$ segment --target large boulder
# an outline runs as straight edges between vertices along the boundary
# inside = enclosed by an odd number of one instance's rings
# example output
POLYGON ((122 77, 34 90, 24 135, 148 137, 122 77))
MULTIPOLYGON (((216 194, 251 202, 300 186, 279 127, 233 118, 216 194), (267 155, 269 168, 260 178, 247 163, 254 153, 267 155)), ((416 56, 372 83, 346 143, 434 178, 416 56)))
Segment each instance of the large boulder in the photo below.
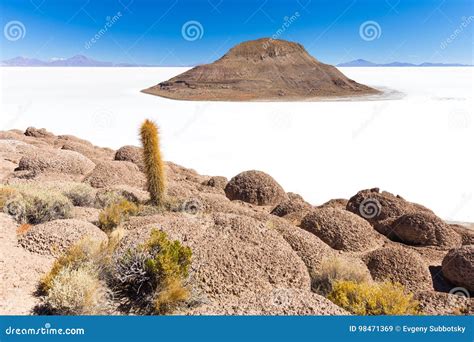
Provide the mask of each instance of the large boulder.
POLYGON ((94 225, 85 221, 74 219, 58 220, 50 221, 46 223, 33 226, 23 235, 19 239, 19 244, 29 251, 40 254, 57 256, 63 253, 74 244, 82 240, 88 238, 100 242, 107 241, 107 236, 104 232, 94 225))
POLYGON ((419 291, 415 294, 414 298, 419 304, 421 312, 426 315, 452 315, 473 314, 474 307, 474 303, 473 299, 466 296, 466 293, 454 294, 431 291, 419 291))
POLYGON ((102 188, 117 185, 127 185, 139 188, 143 188, 145 184, 145 179, 144 175, 135 164, 125 161, 104 161, 97 164, 95 168, 87 176, 83 181, 96 188, 102 188))
POLYGON ((415 251, 397 246, 393 246, 378 249, 367 254, 364 258, 364 260, 374 280, 379 281, 383 281, 388 280, 393 282, 397 282, 405 286, 408 290, 413 292, 421 290, 432 290, 432 279, 428 267, 420 256, 415 251))
POLYGON ((145 171, 145 167, 143 159, 143 149, 135 146, 127 145, 118 149, 115 154, 114 159, 114 160, 121 161, 126 161, 131 162, 137 165, 139 169, 143 172, 145 171))
POLYGON ((300 195, 292 193, 288 193, 288 198, 280 203, 272 209, 271 214, 281 217, 285 217, 287 215, 292 213, 299 212, 312 209, 312 206, 303 199, 300 195))
POLYGON ((84 175, 88 173, 93 169, 95 165, 91 160, 79 153, 72 151, 52 149, 53 148, 42 148, 40 150, 27 154, 20 159, 19 164, 16 170, 19 171, 27 171, 34 174, 49 173, 75 175, 84 175))
POLYGON ((432 211, 418 204, 409 202, 398 195, 394 195, 386 191, 380 192, 378 187, 373 189, 361 190, 357 194, 350 198, 347 204, 346 209, 362 217, 368 221, 381 233, 385 235, 389 234, 392 222, 400 216, 408 213, 421 212, 429 213, 434 215, 432 211))
POLYGON ((400 241, 406 244, 418 246, 430 246, 453 247, 460 246, 462 243, 462 239, 460 235, 439 218, 429 213, 419 212, 421 213, 413 213, 402 215, 392 223, 390 232, 388 235, 391 239, 400 241))
POLYGON ((346 251, 364 251, 376 248, 381 244, 381 237, 372 227, 367 221, 356 215, 346 210, 330 207, 315 209, 303 218, 300 227, 314 234, 330 246, 335 249, 346 251))
POLYGON ((457 286, 466 288, 469 291, 474 292, 474 245, 466 245, 459 248, 452 249, 447 253, 442 262, 442 268, 443 276, 453 284, 457 286))
POLYGON ((275 205, 288 198, 288 196, 280 185, 269 175, 260 171, 252 170, 243 172, 232 178, 228 183, 225 189, 226 196, 231 200, 239 200, 257 205, 275 205))

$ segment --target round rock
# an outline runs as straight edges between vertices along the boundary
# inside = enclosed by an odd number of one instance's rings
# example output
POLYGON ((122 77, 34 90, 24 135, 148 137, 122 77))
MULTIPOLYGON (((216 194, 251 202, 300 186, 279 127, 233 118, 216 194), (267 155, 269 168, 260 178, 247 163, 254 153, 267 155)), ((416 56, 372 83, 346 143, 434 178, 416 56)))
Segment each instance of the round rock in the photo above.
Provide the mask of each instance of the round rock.
POLYGON ((451 247, 460 246, 462 243, 462 239, 460 235, 439 218, 433 215, 426 213, 413 213, 403 215, 394 221, 391 227, 392 228, 388 237, 395 240, 398 240, 406 244, 420 246, 434 246, 451 247))
POLYGON ((364 251, 378 247, 381 241, 380 237, 368 222, 360 217, 348 211, 336 208, 326 207, 325 208, 315 209, 303 218, 300 227, 314 234, 330 246, 335 249, 347 251, 364 251))
POLYGON ((231 200, 239 200, 257 205, 275 205, 288 198, 288 196, 280 185, 269 175, 260 171, 252 170, 243 172, 234 177, 230 180, 225 188, 225 195, 231 200))
POLYGON ((474 292, 474 245, 466 245, 459 248, 451 249, 444 258, 442 262, 442 270, 444 277, 450 281, 454 285, 465 288, 469 291, 474 292))
POLYGON ((379 281, 383 281, 388 280, 393 282, 397 282, 405 286, 409 290, 413 292, 420 290, 432 290, 432 279, 428 267, 424 262, 420 255, 410 249, 393 246, 379 249, 371 252, 365 256, 364 260, 374 280, 379 281))
POLYGON ((19 244, 29 251, 40 254, 57 256, 63 253, 74 244, 85 238, 88 238, 102 242, 108 239, 106 234, 100 229, 94 225, 85 221, 74 219, 67 219, 63 220, 57 220, 37 225, 31 227, 26 234, 22 235, 19 239, 19 244))

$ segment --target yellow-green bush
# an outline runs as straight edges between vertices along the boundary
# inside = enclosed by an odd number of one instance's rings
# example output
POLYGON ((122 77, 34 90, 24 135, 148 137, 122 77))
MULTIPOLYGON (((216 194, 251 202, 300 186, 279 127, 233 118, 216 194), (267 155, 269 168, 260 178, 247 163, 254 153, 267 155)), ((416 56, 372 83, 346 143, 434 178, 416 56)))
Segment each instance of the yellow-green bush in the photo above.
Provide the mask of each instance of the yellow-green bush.
POLYGON ((325 296, 331 292, 333 283, 342 280, 352 281, 357 283, 368 282, 371 280, 367 271, 359 268, 348 260, 340 257, 332 257, 323 260, 320 268, 317 273, 312 275, 312 290, 325 296))
POLYGON ((162 206, 164 205, 166 190, 166 180, 163 162, 159 145, 159 141, 158 128, 155 123, 149 120, 145 120, 141 127, 140 133, 141 141, 143 148, 143 158, 147 180, 147 188, 150 195, 150 199, 151 203, 157 206, 162 206))
POLYGON ((69 199, 57 191, 34 186, 30 186, 27 184, 7 187, 4 193, 13 190, 12 195, 8 196, 3 205, 3 211, 12 216, 20 223, 25 223, 38 224, 57 219, 69 218, 73 207, 69 199))
POLYGON ((418 303, 413 299, 413 295, 406 292, 404 288, 401 284, 389 282, 377 283, 358 283, 351 281, 342 281, 333 282, 332 289, 327 298, 339 306, 356 315, 397 315, 418 314, 419 310, 418 303))
POLYGON ((126 200, 122 200, 118 202, 110 204, 104 209, 100 212, 99 217, 99 227, 105 231, 109 231, 112 230, 120 224, 124 220, 130 216, 135 215, 140 211, 137 205, 133 203, 126 200))

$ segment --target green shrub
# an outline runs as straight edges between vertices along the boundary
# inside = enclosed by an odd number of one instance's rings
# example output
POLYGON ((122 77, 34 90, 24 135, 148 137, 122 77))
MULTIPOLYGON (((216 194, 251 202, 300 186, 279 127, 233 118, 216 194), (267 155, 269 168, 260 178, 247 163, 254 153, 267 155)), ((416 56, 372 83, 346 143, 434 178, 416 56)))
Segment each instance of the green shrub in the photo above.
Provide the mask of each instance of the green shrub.
POLYGON ((96 195, 94 189, 90 185, 84 184, 78 184, 64 191, 63 193, 66 197, 70 199, 74 206, 85 207, 94 207, 96 198, 95 199, 96 195))
POLYGON ((136 215, 139 211, 139 209, 137 205, 124 199, 117 203, 113 203, 108 206, 100 212, 99 217, 99 227, 105 231, 110 231, 117 227, 121 222, 127 218, 132 215, 136 215))
POLYGON ((23 185, 12 187, 16 191, 16 195, 7 199, 3 207, 3 211, 8 214, 14 217, 18 222, 23 223, 38 224, 57 219, 69 218, 71 214, 72 204, 67 197, 56 191, 23 185))
POLYGON ((312 275, 312 290, 325 296, 332 291, 332 286, 334 282, 342 280, 352 281, 357 283, 368 282, 371 280, 369 274, 365 270, 361 269, 350 263, 349 260, 338 257, 323 259, 320 269, 317 273, 312 275))
POLYGON ((52 280, 49 290, 44 303, 53 313, 63 315, 91 315, 101 313, 103 307, 107 300, 107 289, 104 283, 100 281, 97 270, 88 263, 79 267, 63 267, 52 280))
POLYGON ((333 287, 327 298, 339 306, 356 315, 397 315, 418 314, 419 310, 418 303, 413 299, 413 295, 406 293, 404 288, 401 284, 388 282, 378 283, 358 283, 351 281, 343 281, 335 281, 332 286, 333 287))
POLYGON ((162 206, 164 205, 166 190, 166 184, 164 166, 159 145, 159 140, 158 129, 155 123, 149 120, 145 120, 141 127, 140 133, 142 146, 143 146, 143 157, 145 172, 147 179, 147 188, 150 195, 151 203, 157 206, 162 206))
POLYGON ((183 302, 189 297, 189 293, 183 283, 188 278, 188 269, 191 263, 192 252, 189 247, 182 246, 179 241, 170 241, 166 233, 153 229, 149 239, 145 244, 129 250, 116 258, 112 270, 111 279, 115 292, 126 297, 137 305, 144 307, 151 305, 153 312, 161 314, 171 311, 176 305, 183 302))

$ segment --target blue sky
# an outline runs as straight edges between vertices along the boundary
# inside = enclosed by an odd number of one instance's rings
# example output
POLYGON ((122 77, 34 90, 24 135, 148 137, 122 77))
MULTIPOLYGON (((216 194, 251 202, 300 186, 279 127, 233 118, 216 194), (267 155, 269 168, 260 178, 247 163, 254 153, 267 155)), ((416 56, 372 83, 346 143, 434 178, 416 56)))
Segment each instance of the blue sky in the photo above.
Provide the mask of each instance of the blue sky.
POLYGON ((425 62, 455 62, 473 64, 473 41, 474 13, 473 0, 286 0, 122 0, 3 0, 0 5, 3 34, 1 38, 1 59, 23 56, 45 59, 69 57, 80 53, 99 60, 168 66, 191 65, 210 62, 221 56, 232 46, 242 41, 273 36, 302 43, 313 56, 326 63, 335 64, 349 60, 361 58, 380 63, 399 61, 416 63, 425 62), (184 24, 191 21, 197 22, 198 37, 190 36, 183 37, 182 29, 184 24), (9 22, 17 21, 22 24, 20 38, 7 30, 9 22), (375 36, 359 32, 362 24, 367 23, 375 29, 375 36), (106 24, 109 18, 110 27, 94 43, 87 44, 106 24), (117 20, 110 21, 115 15, 117 20))

